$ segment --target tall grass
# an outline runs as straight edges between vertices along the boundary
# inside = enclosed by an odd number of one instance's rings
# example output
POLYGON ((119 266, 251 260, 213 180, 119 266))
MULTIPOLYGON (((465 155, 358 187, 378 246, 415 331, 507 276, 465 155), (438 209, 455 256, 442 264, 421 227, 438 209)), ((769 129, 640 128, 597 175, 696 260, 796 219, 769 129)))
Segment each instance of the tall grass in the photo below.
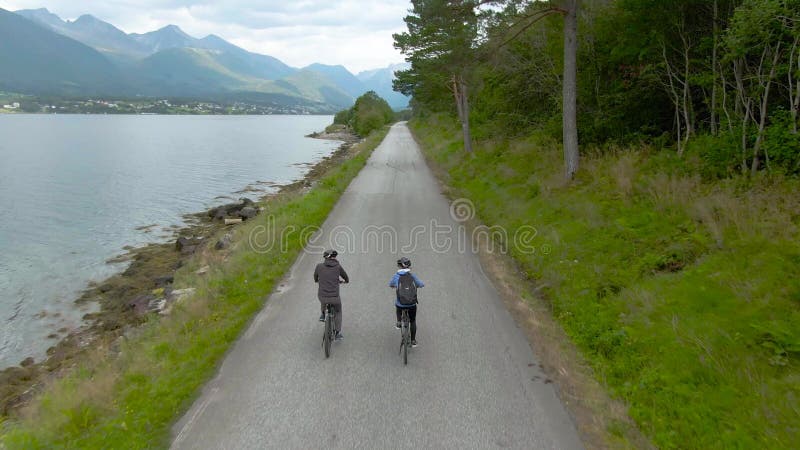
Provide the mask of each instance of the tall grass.
POLYGON ((385 128, 373 134, 350 152, 355 156, 328 171, 308 193, 296 193, 278 196, 269 201, 263 214, 237 228, 234 247, 223 257, 212 251, 205 252, 177 273, 175 282, 177 287, 195 286, 195 294, 175 307, 171 315, 163 318, 155 317, 125 339, 94 348, 84 361, 67 376, 52 383, 18 416, 0 424, 0 448, 159 448, 168 446, 170 426, 190 405, 199 392, 200 387, 211 377, 224 354, 263 304, 273 288, 293 262, 305 243, 299 233, 287 233, 286 252, 277 246, 269 251, 256 251, 248 244, 247 237, 256 226, 265 225, 267 216, 273 217, 277 232, 288 226, 320 226, 346 187, 364 165, 371 152, 387 134, 385 128), (209 264, 210 270, 204 275, 195 275, 195 268, 209 264))
POLYGON ((561 180, 562 158, 559 144, 537 133, 522 139, 479 142, 473 155, 463 154, 457 127, 448 119, 435 116, 410 123, 430 160, 441 167, 454 194, 472 199, 483 223, 511 228, 526 224, 537 227, 537 253, 511 252, 548 301, 555 316, 612 393, 628 402, 630 415, 657 446, 664 448, 792 448, 800 441, 800 193, 798 180, 772 176, 704 182, 690 162, 645 148, 617 149, 584 157, 576 181, 566 186, 561 180))

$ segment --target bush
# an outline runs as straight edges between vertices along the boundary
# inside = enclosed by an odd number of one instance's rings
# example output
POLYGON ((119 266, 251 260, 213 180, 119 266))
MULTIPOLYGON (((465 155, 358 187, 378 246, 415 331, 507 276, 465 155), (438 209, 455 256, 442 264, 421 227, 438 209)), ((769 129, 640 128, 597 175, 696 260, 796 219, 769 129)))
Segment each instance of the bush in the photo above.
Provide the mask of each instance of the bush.
POLYGON ((353 107, 347 110, 341 111, 334 116, 334 124, 345 124, 352 128, 355 132, 361 136, 366 136, 371 132, 395 120, 395 113, 384 99, 379 96, 373 91, 369 91, 358 98, 353 107))
POLYGON ((376 111, 367 111, 356 116, 353 121, 353 128, 355 132, 361 136, 365 136, 373 130, 381 128, 384 124, 388 123, 380 113, 376 111))
POLYGON ((333 123, 335 124, 348 125, 352 118, 352 107, 351 109, 343 110, 335 114, 333 123))
POLYGON ((765 132, 764 150, 770 161, 771 168, 781 170, 788 174, 800 174, 800 134, 795 131, 792 125, 792 119, 790 113, 784 110, 780 110, 771 117, 771 123, 765 132))
POLYGON ((726 133, 719 136, 703 135, 697 136, 690 141, 687 150, 688 155, 696 155, 700 160, 700 167, 701 175, 707 179, 719 179, 729 177, 733 175, 741 169, 742 160, 741 157, 741 145, 733 135, 726 133))

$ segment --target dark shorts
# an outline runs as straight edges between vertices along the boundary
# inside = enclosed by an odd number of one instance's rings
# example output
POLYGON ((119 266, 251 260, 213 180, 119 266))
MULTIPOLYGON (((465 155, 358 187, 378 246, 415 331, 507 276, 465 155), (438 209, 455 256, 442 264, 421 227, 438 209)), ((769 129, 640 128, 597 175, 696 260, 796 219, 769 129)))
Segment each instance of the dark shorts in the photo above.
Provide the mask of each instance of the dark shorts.
POLYGON ((411 323, 415 323, 417 312, 417 306, 407 307, 400 307, 395 305, 396 307, 396 315, 398 323, 401 319, 401 315, 403 310, 408 311, 409 319, 411 323))

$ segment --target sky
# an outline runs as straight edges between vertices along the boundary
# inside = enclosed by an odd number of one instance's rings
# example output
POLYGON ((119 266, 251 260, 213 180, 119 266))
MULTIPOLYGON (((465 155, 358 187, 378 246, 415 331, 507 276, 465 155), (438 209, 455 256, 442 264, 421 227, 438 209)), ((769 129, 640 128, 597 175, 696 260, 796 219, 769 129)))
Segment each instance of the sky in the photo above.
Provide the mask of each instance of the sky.
POLYGON ((315 62, 332 65, 341 64, 354 73, 369 69, 381 68, 404 60, 402 55, 393 48, 392 33, 406 31, 403 19, 411 5, 409 0, 382 0, 366 1, 344 0, 74 0, 0 0, 0 8, 10 10, 46 8, 63 19, 73 20, 83 14, 89 14, 114 25, 127 33, 144 33, 171 24, 177 25, 191 36, 201 38, 209 34, 214 34, 249 51, 274 56, 292 67, 302 67, 315 62))

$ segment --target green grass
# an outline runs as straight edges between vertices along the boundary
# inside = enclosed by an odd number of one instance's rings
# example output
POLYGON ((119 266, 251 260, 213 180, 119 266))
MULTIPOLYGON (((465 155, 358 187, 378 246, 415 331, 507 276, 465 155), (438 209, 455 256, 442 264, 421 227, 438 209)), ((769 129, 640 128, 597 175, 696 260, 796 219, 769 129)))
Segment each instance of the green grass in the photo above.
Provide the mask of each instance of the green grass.
POLYGON ((482 223, 514 229, 526 224, 537 228, 533 254, 511 248, 512 255, 551 305, 554 315, 592 366, 596 375, 612 394, 625 400, 637 425, 659 448, 792 448, 800 441, 800 196, 799 180, 767 176, 753 180, 740 178, 712 183, 702 181, 692 163, 676 158, 670 151, 656 152, 643 148, 615 149, 596 156, 584 156, 578 178, 568 186, 561 181, 563 166, 559 143, 537 133, 522 139, 479 141, 474 155, 464 155, 458 129, 451 120, 436 115, 410 123, 428 158, 442 170, 453 195, 473 200, 482 223))
POLYGON ((155 317, 130 338, 118 343, 121 351, 113 358, 103 345, 88 354, 86 360, 68 376, 51 384, 20 415, 0 424, 0 448, 164 448, 168 446, 171 426, 192 403, 202 386, 214 373, 221 359, 252 318, 263 306, 265 300, 304 246, 304 238, 298 233, 289 233, 284 253, 277 245, 269 251, 253 251, 246 238, 255 227, 266 225, 268 216, 274 217, 277 234, 286 227, 320 226, 346 187, 364 165, 371 152, 386 135, 386 127, 359 145, 358 155, 331 169, 308 193, 279 196, 266 204, 267 210, 257 218, 236 228, 236 244, 227 259, 223 260, 214 251, 199 257, 176 274, 176 286, 192 286, 197 288, 195 295, 178 305, 170 316, 162 318, 155 317), (211 269, 206 276, 195 275, 194 270, 202 264, 210 264, 211 269))

